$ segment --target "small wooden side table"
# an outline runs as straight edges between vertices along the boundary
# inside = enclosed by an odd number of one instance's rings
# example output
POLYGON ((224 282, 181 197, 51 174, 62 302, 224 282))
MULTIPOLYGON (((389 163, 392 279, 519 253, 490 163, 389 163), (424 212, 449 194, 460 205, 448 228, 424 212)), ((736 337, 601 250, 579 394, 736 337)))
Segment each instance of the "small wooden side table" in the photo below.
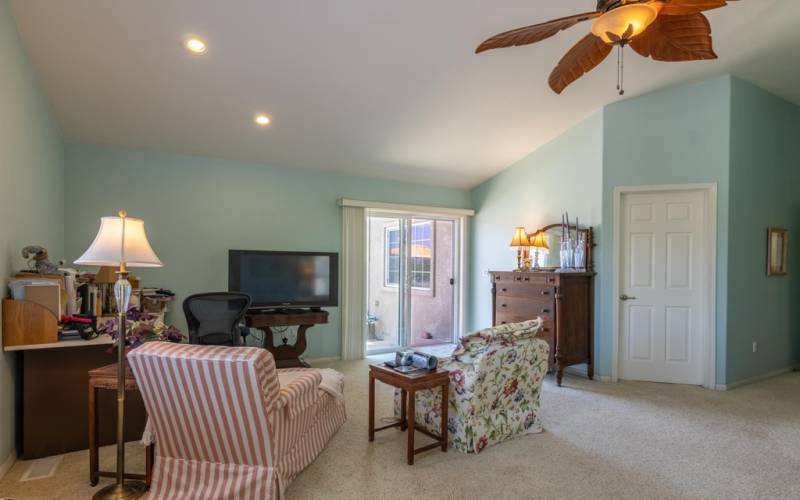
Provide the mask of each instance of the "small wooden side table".
MULTIPOLYGON (((88 389, 88 412, 89 418, 88 422, 89 436, 90 468, 90 486, 97 486, 100 477, 116 477, 116 472, 106 471, 99 471, 98 429, 99 417, 96 411, 97 391, 101 389, 117 391, 117 364, 115 363, 88 371, 89 378, 88 389)), ((145 474, 124 473, 124 478, 129 479, 144 480, 148 488, 151 483, 152 469, 154 458, 154 444, 146 446, 145 469, 145 474)), ((139 391, 131 369, 126 365, 125 386, 125 391, 139 391)))
POLYGON ((439 369, 432 371, 418 371, 407 374, 401 373, 381 363, 370 365, 369 379, 369 442, 374 441, 374 432, 397 427, 404 431, 408 428, 407 461, 408 465, 414 465, 414 455, 440 446, 443 452, 447 452, 448 438, 447 434, 448 410, 449 370, 439 369), (424 429, 416 428, 415 421, 415 396, 417 391, 434 388, 438 386, 442 388, 441 428, 439 436, 433 434, 424 429), (401 389, 401 415, 399 421, 375 429, 375 383, 376 379, 388 385, 401 389), (437 442, 415 449, 413 444, 416 430, 436 440, 437 442))

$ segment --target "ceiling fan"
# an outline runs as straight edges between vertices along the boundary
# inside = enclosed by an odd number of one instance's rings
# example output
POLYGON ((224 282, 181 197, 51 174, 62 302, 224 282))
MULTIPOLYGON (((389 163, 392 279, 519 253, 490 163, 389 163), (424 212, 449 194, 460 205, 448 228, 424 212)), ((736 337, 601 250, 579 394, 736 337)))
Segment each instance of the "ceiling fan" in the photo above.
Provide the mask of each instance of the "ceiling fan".
POLYGON ((641 56, 669 62, 716 59, 712 44, 710 22, 701 12, 725 6, 729 0, 597 0, 596 11, 582 13, 500 33, 486 40, 476 49, 476 53, 498 48, 527 45, 546 39, 583 21, 594 20, 591 31, 565 54, 549 77, 549 85, 555 93, 561 94, 566 87, 596 67, 611 53, 613 46, 619 46, 618 73, 618 89, 623 95, 623 48, 628 45, 641 56))

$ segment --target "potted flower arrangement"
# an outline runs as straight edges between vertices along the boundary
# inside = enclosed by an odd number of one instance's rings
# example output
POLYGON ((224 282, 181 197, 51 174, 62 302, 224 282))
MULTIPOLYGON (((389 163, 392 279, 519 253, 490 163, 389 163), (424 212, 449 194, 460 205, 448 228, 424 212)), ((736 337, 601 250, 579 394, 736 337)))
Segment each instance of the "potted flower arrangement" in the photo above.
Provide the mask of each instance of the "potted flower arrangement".
MULTIPOLYGON (((126 313, 126 350, 131 350, 149 341, 168 341, 178 343, 182 342, 186 337, 177 327, 165 324, 158 315, 141 311, 132 305, 126 313)), ((114 317, 98 326, 98 333, 108 333, 114 341, 113 346, 116 346, 118 334, 118 318, 114 317)))

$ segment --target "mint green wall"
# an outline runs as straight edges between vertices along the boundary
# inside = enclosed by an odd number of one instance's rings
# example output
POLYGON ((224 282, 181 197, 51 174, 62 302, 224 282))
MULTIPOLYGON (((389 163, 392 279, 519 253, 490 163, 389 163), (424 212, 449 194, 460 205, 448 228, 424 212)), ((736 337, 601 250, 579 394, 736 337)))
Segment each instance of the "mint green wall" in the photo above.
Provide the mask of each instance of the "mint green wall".
POLYGON ((484 271, 491 269, 513 269, 516 259, 507 244, 514 226, 523 225, 532 229, 557 220, 564 209, 592 224, 597 229, 595 267, 598 272, 596 300, 596 372, 603 377, 611 374, 612 350, 612 312, 616 302, 612 296, 613 236, 613 189, 618 186, 701 183, 716 183, 718 191, 717 248, 717 383, 724 384, 725 374, 728 212, 731 77, 727 76, 703 82, 664 90, 610 105, 472 191, 472 204, 477 213, 473 221, 472 241, 470 326, 475 329, 491 323, 490 286, 484 271))
POLYGON ((728 352, 727 381, 731 383, 788 368, 800 361, 800 330, 796 316, 796 306, 800 301, 800 213, 800 108, 739 79, 733 79, 731 101, 731 146, 729 271, 727 348, 728 352), (787 228, 790 234, 789 276, 766 277, 766 230, 768 226, 787 228), (758 352, 752 353, 752 341, 758 342, 758 352))
POLYGON ((571 218, 578 217, 582 223, 590 224, 597 230, 596 237, 602 240, 601 219, 603 124, 602 112, 596 112, 556 139, 540 148, 472 191, 472 205, 476 212, 471 231, 470 304, 469 324, 472 330, 491 326, 491 288, 486 270, 510 270, 516 266, 516 253, 508 246, 514 226, 525 226, 529 231, 560 221, 562 211, 568 211, 571 218))
MULTIPOLYGON (((179 304, 190 293, 227 290, 227 250, 231 248, 341 252, 341 210, 336 201, 341 197, 389 202, 468 208, 470 204, 469 191, 425 186, 306 170, 274 168, 264 165, 89 145, 73 144, 66 147, 67 180, 66 185, 66 253, 71 260, 77 258, 91 242, 102 215, 113 215, 122 207, 132 215, 144 218, 151 244, 166 266, 159 269, 135 269, 134 273, 143 277, 145 284, 170 288, 179 295, 170 319, 182 327, 186 326, 179 304)), ((340 321, 338 308, 330 308, 330 323, 309 329, 307 357, 339 356, 340 352, 340 321)))
MULTIPOLYGON (((54 261, 63 256, 63 212, 64 208, 62 146, 60 131, 51 116, 47 102, 40 89, 33 71, 26 59, 7 1, 0 0, 0 106, 0 222, 0 282, 4 288, 8 278, 26 265, 20 254, 22 247, 32 244, 44 245, 54 261)), ((0 355, 0 465, 14 448, 14 356, 9 352, 0 355)))
MULTIPOLYGON (((717 347, 717 384, 725 384, 725 363, 726 301, 728 258, 729 137, 731 77, 724 77, 669 89, 612 104, 606 107, 604 112, 603 209, 604 234, 613 235, 613 189, 618 186, 702 183, 717 183, 717 288, 716 313, 717 347)), ((613 296, 613 240, 609 236, 600 242, 602 256, 601 275, 605 277, 600 296, 600 306, 602 310, 601 347, 599 355, 609 363, 612 355, 612 312, 618 301, 613 296)))

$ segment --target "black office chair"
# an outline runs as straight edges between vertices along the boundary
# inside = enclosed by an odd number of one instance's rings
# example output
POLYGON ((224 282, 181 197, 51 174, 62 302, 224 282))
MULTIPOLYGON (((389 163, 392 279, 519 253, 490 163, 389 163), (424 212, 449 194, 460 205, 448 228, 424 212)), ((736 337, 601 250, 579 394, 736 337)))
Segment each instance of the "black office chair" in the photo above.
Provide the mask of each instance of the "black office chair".
POLYGON ((251 297, 245 293, 225 292, 193 294, 184 300, 183 307, 189 330, 189 344, 210 345, 238 346, 243 344, 243 339, 239 324, 251 304, 251 297))

